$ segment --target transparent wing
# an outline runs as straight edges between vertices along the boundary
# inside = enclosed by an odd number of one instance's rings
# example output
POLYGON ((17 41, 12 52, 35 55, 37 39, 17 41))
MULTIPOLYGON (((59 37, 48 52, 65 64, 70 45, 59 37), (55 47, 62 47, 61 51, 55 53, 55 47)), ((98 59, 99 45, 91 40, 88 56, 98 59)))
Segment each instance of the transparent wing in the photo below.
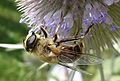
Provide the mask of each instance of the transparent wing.
POLYGON ((80 72, 91 75, 92 74, 88 72, 81 69, 80 70, 80 65, 92 65, 101 64, 103 61, 104 60, 94 55, 90 54, 85 54, 83 55, 78 59, 72 63, 67 63, 63 62, 65 63, 60 62, 57 64, 59 64, 66 67, 76 71, 80 72))
POLYGON ((99 57, 92 54, 82 54, 84 55, 80 55, 82 56, 73 63, 76 65, 92 65, 101 64, 103 61, 103 59, 99 57))
POLYGON ((61 63, 70 63, 68 64, 72 63, 76 65, 90 65, 101 64, 103 61, 103 59, 99 57, 92 54, 83 54, 85 53, 81 54, 77 54, 77 52, 74 56, 72 55, 73 53, 71 55, 67 53, 69 52, 66 52, 67 54, 66 55, 60 54, 63 55, 58 57, 58 58, 61 63), (77 57, 77 58, 76 59, 76 57, 77 57))

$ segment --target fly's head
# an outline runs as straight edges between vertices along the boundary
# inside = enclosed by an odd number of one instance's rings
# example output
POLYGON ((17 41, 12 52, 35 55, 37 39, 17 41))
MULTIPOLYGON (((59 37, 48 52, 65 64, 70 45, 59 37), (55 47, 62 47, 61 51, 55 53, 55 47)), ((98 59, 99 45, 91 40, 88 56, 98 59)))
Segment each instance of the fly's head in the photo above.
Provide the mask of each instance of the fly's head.
POLYGON ((55 43, 57 39, 57 35, 56 34, 53 38, 51 37, 52 38, 48 37, 48 34, 45 29, 41 27, 41 29, 39 31, 42 31, 44 35, 45 36, 41 36, 41 33, 39 33, 38 34, 38 29, 34 31, 30 31, 23 42, 23 45, 26 51, 32 53, 36 51, 41 53, 39 54, 44 53, 49 53, 53 50, 52 49, 56 48, 56 44, 55 43))

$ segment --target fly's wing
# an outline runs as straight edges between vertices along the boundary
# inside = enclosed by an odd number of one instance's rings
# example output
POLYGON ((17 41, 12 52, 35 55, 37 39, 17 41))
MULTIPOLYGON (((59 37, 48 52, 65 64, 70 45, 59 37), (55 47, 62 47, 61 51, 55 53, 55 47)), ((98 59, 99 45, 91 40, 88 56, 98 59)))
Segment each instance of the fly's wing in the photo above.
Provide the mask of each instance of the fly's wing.
POLYGON ((73 62, 76 66, 79 65, 92 65, 101 64, 103 61, 103 59, 99 57, 92 54, 83 54, 79 57, 81 58, 79 58, 74 62, 73 62))
POLYGON ((62 49, 60 53, 60 55, 58 55, 58 60, 62 63, 73 63, 80 55, 80 53, 74 53, 76 52, 72 50, 74 49, 70 49, 66 48, 68 49, 62 49))
POLYGON ((76 65, 92 65, 101 64, 103 61, 103 59, 99 57, 92 54, 79 54, 80 56, 75 55, 77 56, 72 56, 71 58, 71 55, 66 55, 68 56, 65 55, 59 56, 58 59, 61 63, 74 63, 76 65), (78 57, 80 58, 75 58, 78 57))
POLYGON ((59 62, 64 63, 75 63, 77 65, 89 65, 98 64, 102 63, 103 60, 99 57, 97 56, 93 53, 90 54, 86 53, 81 53, 84 52, 85 49, 82 47, 83 45, 83 43, 81 43, 82 46, 80 48, 80 45, 71 46, 67 45, 63 45, 63 49, 60 50, 60 55, 59 53, 58 58, 59 62))
MULTIPOLYGON (((74 61, 71 63, 61 62, 57 63, 59 64, 66 67, 76 71, 80 72, 91 75, 91 73, 89 73, 81 69, 80 70, 80 65, 92 65, 101 64, 103 61, 103 59, 99 58, 96 56, 89 54, 84 54, 82 55, 81 56, 81 57, 75 61, 71 59, 71 61, 74 61)), ((67 56, 66 58, 68 58, 67 56)))

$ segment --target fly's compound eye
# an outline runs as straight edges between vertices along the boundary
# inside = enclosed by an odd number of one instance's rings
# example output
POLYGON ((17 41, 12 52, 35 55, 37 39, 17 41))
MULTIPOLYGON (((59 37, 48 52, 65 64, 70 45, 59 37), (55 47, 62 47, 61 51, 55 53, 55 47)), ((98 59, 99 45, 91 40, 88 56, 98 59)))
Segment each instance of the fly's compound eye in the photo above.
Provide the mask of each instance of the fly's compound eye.
POLYGON ((33 32, 32 35, 27 39, 26 44, 26 51, 30 52, 31 51, 34 49, 36 42, 36 36, 33 32))

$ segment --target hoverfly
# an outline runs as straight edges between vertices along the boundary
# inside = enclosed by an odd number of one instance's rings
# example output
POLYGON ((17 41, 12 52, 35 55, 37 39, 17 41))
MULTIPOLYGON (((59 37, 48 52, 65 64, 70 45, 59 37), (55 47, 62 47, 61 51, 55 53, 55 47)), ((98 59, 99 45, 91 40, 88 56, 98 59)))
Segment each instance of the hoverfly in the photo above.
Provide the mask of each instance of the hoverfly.
POLYGON ((56 34, 52 37, 48 37, 48 33, 47 32, 44 28, 44 27, 41 26, 41 27, 37 29, 37 28, 33 30, 30 31, 26 37, 26 38, 23 42, 24 47, 26 51, 35 55, 36 56, 42 61, 54 64, 59 64, 66 67, 73 69, 78 71, 78 67, 77 69, 76 66, 81 65, 83 65, 98 64, 102 62, 102 60, 96 56, 95 56, 91 54, 86 54, 84 51, 85 47, 84 49, 84 43, 82 42, 79 44, 71 44, 67 42, 71 42, 82 39, 82 37, 76 38, 69 38, 58 40, 58 35, 56 34), (75 65, 70 65, 68 64, 73 64, 74 63, 75 65), (43 35, 41 33, 42 31, 43 35), (67 43, 67 44, 65 43, 66 41, 67 43))

